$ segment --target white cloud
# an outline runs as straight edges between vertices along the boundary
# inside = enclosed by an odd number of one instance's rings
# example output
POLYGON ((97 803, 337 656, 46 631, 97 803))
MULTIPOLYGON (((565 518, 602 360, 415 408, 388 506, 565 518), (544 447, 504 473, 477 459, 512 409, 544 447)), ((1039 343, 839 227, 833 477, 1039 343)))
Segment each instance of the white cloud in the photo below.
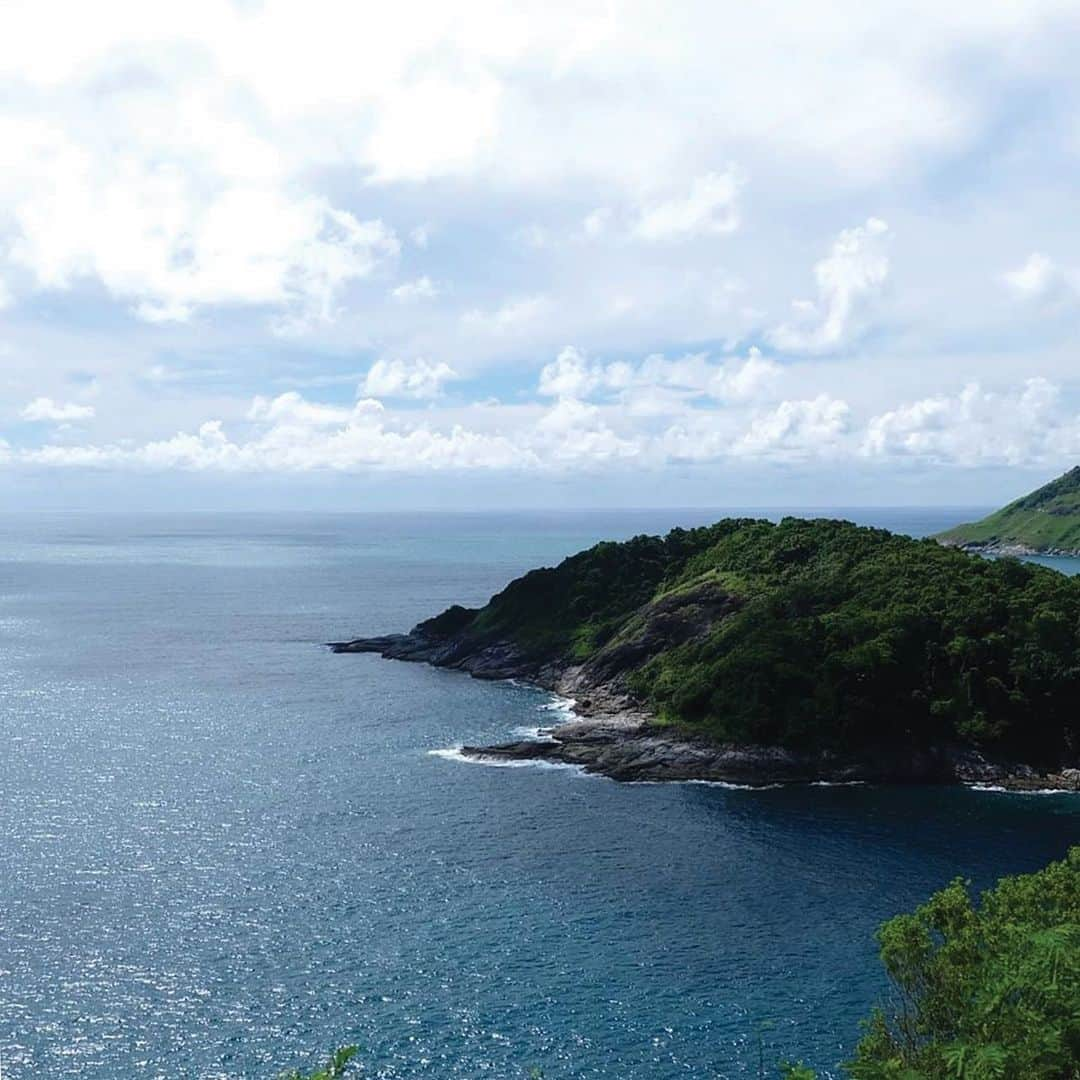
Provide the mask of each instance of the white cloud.
MULTIPOLYGON (((556 395, 549 407, 509 405, 488 401, 454 409, 396 412, 368 397, 344 406, 312 401, 295 392, 255 399, 248 412, 246 438, 235 438, 220 420, 210 420, 167 438, 144 442, 16 447, 0 442, 0 464, 9 470, 20 466, 287 473, 320 470, 353 472, 371 469, 419 474, 443 469, 560 472, 588 469, 616 469, 632 461, 639 468, 661 470, 673 464, 752 460, 771 463, 913 461, 949 467, 1063 465, 1080 454, 1080 414, 1066 406, 1058 386, 1036 377, 1017 388, 990 391, 972 383, 955 393, 924 398, 860 420, 848 401, 825 392, 809 398, 791 397, 766 407, 735 403, 704 405, 671 399, 670 416, 633 411, 619 402, 595 403, 568 394, 556 395)), ((52 404, 50 419, 65 407, 52 404)))
POLYGON ((734 448, 734 454, 741 456, 769 456, 777 458, 815 456, 835 448, 849 427, 850 406, 846 402, 823 393, 811 400, 791 400, 782 402, 775 408, 754 418, 750 428, 734 448))
POLYGON ((688 398, 703 396, 719 401, 746 402, 767 395, 776 385, 781 373, 779 365, 763 356, 757 348, 751 348, 744 362, 735 358, 716 364, 704 353, 689 354, 677 359, 669 359, 660 354, 653 354, 636 363, 625 361, 602 362, 589 360, 579 349, 569 346, 541 370, 538 387, 540 395, 551 397, 589 398, 598 393, 616 395, 640 413, 658 413, 682 408, 688 398), (661 391, 674 392, 656 400, 661 391))
POLYGON ((367 155, 375 165, 374 177, 379 181, 421 181, 432 177, 471 172, 484 147, 493 141, 498 125, 498 112, 502 88, 497 79, 485 74, 477 74, 458 82, 435 76, 392 87, 384 100, 367 148, 367 155))
POLYGON ((380 358, 373 363, 361 385, 361 393, 377 397, 434 398, 442 392, 444 383, 457 377, 456 372, 444 362, 433 363, 421 358, 412 361, 380 358))
POLYGON ((623 438, 616 434, 605 421, 599 408, 571 397, 561 397, 538 421, 529 441, 533 443, 538 459, 553 464, 568 462, 585 462, 600 464, 615 459, 633 458, 641 454, 642 448, 637 440, 623 438))
POLYGON ((352 409, 338 409, 308 402, 295 394, 286 394, 271 400, 259 399, 249 414, 260 428, 248 441, 232 441, 220 420, 206 421, 193 434, 181 432, 170 438, 137 446, 49 446, 19 452, 17 461, 30 465, 74 468, 95 467, 196 471, 253 472, 361 471, 370 468, 418 472, 448 469, 499 469, 534 467, 536 463, 526 450, 503 437, 467 430, 457 425, 444 432, 421 425, 408 426, 392 423, 378 402, 361 401, 352 409))
POLYGON ((195 126, 146 128, 144 138, 190 142, 232 169, 300 171, 297 160, 350 162, 383 182, 491 172, 496 179, 547 183, 553 178, 596 174, 632 186, 643 178, 670 180, 677 166, 710 152, 712 128, 726 145, 767 147, 777 157, 829 164, 833 184, 888 176, 927 148, 954 147, 984 119, 969 85, 941 77, 942 58, 980 45, 1002 79, 1041 60, 1070 11, 1060 0, 1039 0, 1006 8, 960 2, 946 10, 922 0, 900 20, 893 5, 781 3, 776 9, 745 11, 737 22, 713 5, 692 1, 677 22, 657 0, 611 9, 605 4, 498 5, 472 0, 451 6, 406 0, 372 20, 366 9, 329 0, 238 5, 227 0, 193 0, 181 10, 140 12, 124 0, 101 0, 92 19, 73 13, 67 0, 43 0, 6 21, 0 73, 59 105, 69 86, 84 81, 107 101, 128 83, 145 98, 160 97, 216 131, 213 146, 202 146, 195 126), (202 101, 226 74, 234 93, 202 101), (716 103, 717 119, 703 131, 702 102, 716 103))
POLYGON ((409 303, 420 300, 433 298, 437 296, 439 291, 430 278, 425 275, 411 281, 403 283, 392 290, 392 295, 395 300, 404 303, 409 303))
POLYGON ((862 329, 862 321, 867 311, 881 291, 890 271, 887 251, 888 225, 878 218, 869 218, 864 225, 841 231, 827 256, 814 266, 818 295, 818 301, 799 300, 793 304, 798 322, 779 326, 769 334, 769 340, 779 348, 790 351, 823 352, 843 346, 862 329))
POLYGON ((288 426, 292 425, 315 428, 330 427, 348 423, 359 415, 383 411, 380 402, 362 399, 351 407, 332 406, 309 402, 297 391, 290 391, 271 398, 256 396, 246 416, 253 421, 268 421, 288 426))
POLYGON ((601 385, 603 373, 591 367, 585 356, 573 346, 568 346, 560 352, 555 361, 545 365, 540 374, 539 383, 539 392, 546 396, 574 398, 581 398, 590 395, 597 386, 601 385))
POLYGON ((1041 297, 1054 288, 1060 277, 1060 270, 1051 258, 1039 253, 1032 253, 1020 268, 1004 274, 1004 281, 1017 293, 1026 297, 1041 297))
POLYGON ((658 435, 650 449, 653 461, 700 463, 728 460, 756 459, 769 462, 803 462, 818 459, 839 459, 850 452, 851 410, 847 402, 822 393, 817 398, 784 400, 772 409, 728 414, 721 412, 702 410, 688 412, 658 435))
POLYGON ((590 238, 596 238, 606 231, 610 224, 613 212, 607 207, 598 207, 592 211, 583 219, 582 228, 585 235, 590 238))
POLYGON ((727 395, 736 401, 753 400, 777 382, 780 376, 781 369, 775 362, 763 357, 759 349, 751 348, 745 362, 739 368, 725 368, 725 381, 723 385, 727 395))
POLYGON ((739 226, 737 199, 742 182, 733 167, 721 173, 710 172, 693 179, 688 195, 652 205, 643 210, 634 230, 638 237, 648 240, 670 240, 702 235, 720 235, 732 232, 739 226))
POLYGON ((1062 267, 1046 255, 1037 252, 1031 254, 1020 267, 1003 275, 1004 281, 1013 293, 1024 300, 1040 302, 1051 305, 1067 303, 1080 297, 1080 275, 1062 267))
POLYGON ((1044 378, 1028 378, 1018 393, 985 390, 976 382, 969 383, 958 394, 927 397, 874 416, 868 423, 860 450, 870 458, 914 458, 931 462, 965 465, 994 464, 1021 465, 1057 460, 1080 453, 1080 417, 1063 407, 1059 388, 1044 378))
POLYGON ((210 305, 266 305, 286 309, 294 323, 332 319, 338 294, 348 282, 369 276, 381 263, 396 256, 399 245, 393 231, 378 219, 364 221, 316 196, 295 198, 278 189, 194 174, 178 164, 133 160, 95 159, 65 137, 42 136, 29 154, 37 159, 13 205, 15 235, 10 258, 43 289, 67 289, 84 279, 98 280, 113 297, 131 303, 138 317, 152 323, 187 320, 197 308, 210 305))
POLYGON ((72 402, 59 403, 48 397, 42 396, 34 399, 23 408, 20 413, 21 418, 28 421, 41 421, 63 423, 89 419, 95 416, 95 408, 90 405, 85 405, 72 402))
MULTIPOLYGON (((962 461, 965 444, 942 434, 952 423, 977 436, 972 460, 998 451, 980 436, 995 415, 1021 461, 1069 445, 1072 353, 1065 319, 1040 320, 1000 300, 1005 287, 1040 306, 1080 298, 1068 181, 1076 166, 1075 4, 1057 0, 1012 4, 869 4, 855 0, 751 6, 734 21, 723 6, 688 0, 677 19, 658 1, 522 4, 399 2, 373 20, 367 7, 334 0, 194 0, 177 6, 38 0, 0 13, 0 278, 19 301, 0 342, 10 415, 43 388, 89 402, 72 364, 99 375, 111 405, 93 426, 101 445, 26 450, 60 462, 200 461, 207 468, 335 467, 363 456, 340 447, 363 442, 372 459, 403 469, 407 450, 434 460, 515 454, 541 468, 558 459, 557 424, 585 457, 618 439, 636 464, 804 452, 793 446, 861 447, 871 417, 884 461, 925 451, 962 461), (438 357, 464 377, 495 368, 503 407, 429 401, 449 379, 437 363, 362 372, 342 357, 438 357), (1061 380, 1061 400, 1045 413, 1052 438, 1009 427, 1007 412, 1023 395, 1001 387, 1010 366, 1061 380), (235 392, 371 381, 389 403, 376 420, 327 391, 328 402, 268 397, 247 421, 235 392), (779 363, 745 351, 749 341, 816 356, 843 351, 874 325, 888 284, 896 288, 868 361, 779 363), (1001 101, 1046 102, 1045 123, 1001 128, 1001 101), (875 218, 831 241, 839 224, 861 222, 875 204, 903 235, 903 258, 890 267, 889 232, 875 218), (1029 250, 1053 242, 1060 262, 1037 253, 988 289, 986 267, 1003 272, 1029 250), (810 250, 814 277, 792 291, 791 252, 810 250), (846 429, 830 443, 837 410, 812 406, 821 396, 850 403, 846 429), (579 349, 547 365, 534 396, 530 373, 568 341, 579 349), (956 402, 960 386, 977 375, 984 383, 964 414, 956 402), (271 329, 316 336, 306 349, 268 337, 271 329)), ((32 444, 43 432, 18 427, 10 438, 32 444)), ((17 466, 24 449, 8 446, 0 459, 17 466)))
POLYGON ((512 335, 536 323, 543 314, 550 309, 550 302, 546 297, 537 295, 524 297, 508 301, 493 311, 485 311, 478 309, 471 309, 462 316, 462 323, 468 329, 490 335, 512 335))

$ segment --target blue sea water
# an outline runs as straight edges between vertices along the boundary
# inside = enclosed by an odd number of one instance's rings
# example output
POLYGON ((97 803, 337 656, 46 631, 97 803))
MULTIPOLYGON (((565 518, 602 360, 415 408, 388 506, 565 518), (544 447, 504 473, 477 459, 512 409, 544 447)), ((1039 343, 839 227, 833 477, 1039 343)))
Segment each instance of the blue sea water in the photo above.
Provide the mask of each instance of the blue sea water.
MULTIPOLYGON (((985 887, 1001 874, 1037 868, 1080 839, 1080 798, 866 787, 811 787, 750 791, 698 785, 624 785, 548 767, 489 768, 430 753, 462 742, 500 739, 551 720, 550 696, 523 686, 479 682, 451 672, 325 651, 324 640, 403 629, 452 603, 479 604, 514 575, 599 540, 706 522, 718 511, 510 515, 13 515, 0 522, 0 1050, 5 1078, 271 1077, 347 1042, 360 1045, 366 1077, 524 1077, 532 1064, 556 1078, 757 1077, 758 1062, 801 1057, 832 1075, 857 1038, 857 1022, 884 988, 871 935, 881 919, 914 905, 957 874, 985 887)), ((946 509, 832 512, 921 536, 976 514, 946 509)))

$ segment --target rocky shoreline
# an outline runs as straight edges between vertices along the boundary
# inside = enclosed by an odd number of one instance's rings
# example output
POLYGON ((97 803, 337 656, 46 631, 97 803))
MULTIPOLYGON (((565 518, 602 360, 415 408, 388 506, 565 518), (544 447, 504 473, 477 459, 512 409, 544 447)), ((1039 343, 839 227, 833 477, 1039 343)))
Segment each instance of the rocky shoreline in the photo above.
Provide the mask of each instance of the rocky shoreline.
POLYGON ((947 540, 940 541, 947 547, 955 547, 967 553, 993 557, 1005 557, 1022 558, 1036 556, 1080 558, 1080 550, 1069 548, 1038 548, 1020 543, 1003 543, 959 542, 947 540))
POLYGON ((507 642, 476 648, 452 636, 434 638, 415 632, 329 643, 336 653, 376 653, 385 658, 419 662, 463 671, 479 679, 519 679, 574 700, 574 720, 543 731, 539 737, 486 746, 463 746, 461 754, 479 761, 544 761, 576 765, 589 772, 626 782, 707 781, 754 787, 804 783, 960 784, 1024 792, 1047 791, 1080 792, 1080 769, 1042 771, 1021 763, 994 761, 965 746, 902 752, 884 748, 855 757, 824 753, 802 753, 771 746, 716 744, 660 722, 627 692, 620 671, 580 665, 537 664, 507 642))

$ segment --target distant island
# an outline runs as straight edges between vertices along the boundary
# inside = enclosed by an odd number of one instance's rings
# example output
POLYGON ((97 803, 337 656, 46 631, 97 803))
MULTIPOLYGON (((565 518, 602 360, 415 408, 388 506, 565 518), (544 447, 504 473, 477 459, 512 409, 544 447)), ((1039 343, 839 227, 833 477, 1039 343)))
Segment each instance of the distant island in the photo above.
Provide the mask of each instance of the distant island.
POLYGON ((1042 554, 1080 556, 1080 467, 1075 467, 1063 475, 977 522, 960 525, 941 534, 938 538, 942 543, 988 554, 1042 554))
POLYGON ((519 678, 574 699, 579 717, 536 738, 462 751, 482 759, 535 759, 573 763, 620 780, 706 780, 755 785, 789 782, 975 783, 1021 789, 1080 789, 1080 580, 1012 559, 986 560, 952 548, 842 521, 787 518, 780 523, 732 518, 706 527, 595 545, 556 566, 525 573, 478 610, 455 606, 403 634, 331 643, 338 653, 369 652, 456 669, 487 679, 519 678))

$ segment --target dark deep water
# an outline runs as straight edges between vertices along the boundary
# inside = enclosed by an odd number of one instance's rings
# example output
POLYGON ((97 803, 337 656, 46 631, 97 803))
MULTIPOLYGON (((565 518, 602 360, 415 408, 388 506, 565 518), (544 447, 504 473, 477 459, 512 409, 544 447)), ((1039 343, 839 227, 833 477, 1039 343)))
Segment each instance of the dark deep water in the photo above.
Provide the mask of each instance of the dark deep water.
MULTIPOLYGON (((829 1071, 844 1057, 880 984, 872 929, 959 873, 984 887, 1000 874, 1037 868, 1080 838, 1080 797, 855 787, 745 791, 698 785, 626 786, 547 767, 493 768, 451 761, 428 752, 546 722, 544 693, 366 656, 333 656, 318 646, 329 638, 404 629, 453 602, 477 604, 519 572, 602 539, 714 520, 720 512, 662 512, 516 515, 379 515, 11 516, 0 523, 0 1043, 5 1077, 269 1077, 348 1041, 360 1044, 369 1077, 522 1077, 534 1063, 556 1078, 756 1077, 761 1025, 767 1062, 798 1056, 829 1071)), ((973 516, 972 512, 875 510, 843 515, 921 535, 973 516)))

